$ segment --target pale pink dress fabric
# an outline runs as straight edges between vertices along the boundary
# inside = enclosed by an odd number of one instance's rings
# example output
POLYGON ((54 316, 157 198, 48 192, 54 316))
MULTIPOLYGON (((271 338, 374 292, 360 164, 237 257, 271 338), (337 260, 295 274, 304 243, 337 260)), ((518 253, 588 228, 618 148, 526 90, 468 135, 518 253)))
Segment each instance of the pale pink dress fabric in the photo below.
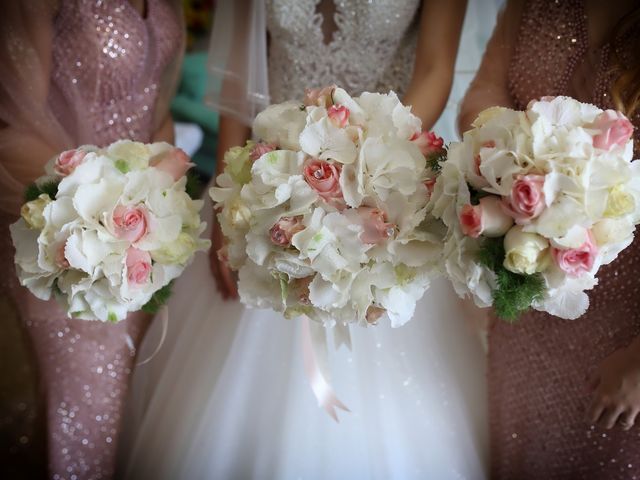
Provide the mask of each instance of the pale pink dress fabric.
MULTIPOLYGON (((515 325, 495 319, 489 333, 489 391, 491 447, 491 479, 632 479, 640 477, 640 431, 638 425, 627 433, 618 428, 610 431, 592 426, 585 420, 585 411, 592 397, 587 387, 587 377, 607 355, 631 342, 640 332, 640 240, 636 241, 599 274, 600 284, 590 294, 591 305, 586 315, 574 321, 564 320, 539 312, 523 315, 515 325)), ((612 79, 609 66, 613 49, 628 46, 629 36, 620 42, 596 46, 589 45, 585 4, 580 0, 559 1, 531 0, 523 2, 510 2, 496 28, 479 72, 461 108, 461 122, 469 122, 478 110, 492 104, 524 108, 530 100, 547 95, 568 95, 604 108, 612 108, 608 92, 612 79)), ((640 35, 640 26, 635 26, 630 35, 640 35)), ((633 118, 636 127, 640 126, 639 116, 633 118)), ((636 147, 640 144, 636 128, 636 147)))
MULTIPOLYGON (((168 113, 168 105, 177 78, 183 45, 183 31, 180 4, 177 0, 146 0, 144 17, 126 0, 80 0, 48 1, 24 0, 4 3, 0 21, 0 127, 0 264, 3 272, 0 283, 3 304, 13 305, 14 317, 2 319, 2 333, 12 330, 17 319, 26 331, 27 345, 33 349, 39 380, 38 390, 47 433, 38 435, 38 408, 32 399, 4 384, 1 397, 0 436, 0 478, 38 478, 45 474, 49 479, 112 479, 122 409, 135 359, 135 348, 144 332, 146 319, 137 314, 116 325, 68 319, 54 301, 39 301, 17 282, 13 266, 13 252, 8 227, 17 217, 25 186, 43 173, 44 163, 55 153, 85 143, 104 145, 125 137, 148 143, 168 113), (47 452, 47 465, 38 465, 44 447, 47 452)), ((3 356, 0 361, 27 375, 33 368, 22 368, 19 362, 29 358, 24 353, 19 360, 3 356)))

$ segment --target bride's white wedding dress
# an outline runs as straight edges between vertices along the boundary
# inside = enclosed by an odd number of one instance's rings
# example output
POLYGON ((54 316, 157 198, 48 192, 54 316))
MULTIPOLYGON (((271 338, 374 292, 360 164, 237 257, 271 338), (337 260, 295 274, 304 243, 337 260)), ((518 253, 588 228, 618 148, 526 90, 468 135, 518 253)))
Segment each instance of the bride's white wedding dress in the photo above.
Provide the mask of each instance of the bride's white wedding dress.
MULTIPOLYGON (((488 455, 485 355, 470 315, 445 280, 435 280, 417 307, 414 318, 402 328, 391 329, 385 321, 373 328, 351 328, 352 349, 330 349, 331 381, 340 399, 352 412, 339 411, 340 423, 336 423, 319 407, 304 373, 300 320, 287 320, 271 311, 247 309, 237 302, 224 302, 217 292, 205 255, 200 255, 177 283, 169 303, 170 317, 166 339, 158 354, 135 371, 132 398, 132 412, 121 443, 121 476, 130 479, 426 479, 485 479, 488 455)), ((417 0, 377 2, 345 1, 336 6, 334 44, 371 52, 367 61, 344 68, 349 59, 333 59, 319 66, 306 45, 296 44, 296 36, 317 37, 310 41, 324 42, 316 1, 273 0, 266 3, 266 16, 270 37, 269 75, 271 99, 277 102, 313 86, 336 82, 356 93, 363 90, 403 90, 407 83, 415 44, 417 0), (395 51, 387 46, 395 39, 395 51)), ((470 77, 494 23, 497 6, 480 8, 471 1, 461 47, 462 71, 470 77)), ((159 342, 163 325, 157 320, 148 335, 139 358, 146 358, 159 342)), ((437 128, 452 140, 455 100, 447 109, 437 128)), ((466 85, 458 74, 453 94, 460 98, 466 85)), ((204 215, 212 210, 208 201, 204 215)))

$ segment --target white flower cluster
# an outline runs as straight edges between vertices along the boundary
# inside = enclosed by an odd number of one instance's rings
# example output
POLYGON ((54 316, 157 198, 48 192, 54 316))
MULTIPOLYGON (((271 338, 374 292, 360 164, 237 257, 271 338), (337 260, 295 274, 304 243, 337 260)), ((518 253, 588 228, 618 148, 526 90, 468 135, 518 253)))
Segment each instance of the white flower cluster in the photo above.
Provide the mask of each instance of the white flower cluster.
POLYGON ((445 248, 444 268, 459 296, 471 295, 478 306, 491 306, 497 288, 495 271, 479 261, 478 254, 487 238, 502 239, 504 250, 503 268, 515 274, 542 276, 545 292, 530 306, 563 318, 577 318, 587 310, 589 303, 586 292, 597 284, 596 274, 600 266, 609 263, 632 242, 635 226, 640 220, 640 163, 632 161, 632 124, 619 112, 602 110, 567 97, 554 97, 532 102, 524 112, 502 108, 491 108, 481 113, 461 142, 449 148, 449 155, 437 180, 428 211, 448 226, 445 248))
POLYGON ((88 320, 117 321, 124 319, 128 312, 140 310, 158 290, 180 275, 196 251, 208 249, 209 241, 199 238, 206 225, 200 221, 199 211, 203 201, 193 201, 185 191, 186 171, 191 165, 185 153, 165 143, 144 144, 130 141, 119 141, 103 149, 87 146, 64 152, 47 164, 47 175, 36 182, 44 191, 44 184, 58 186, 54 199, 45 193, 23 205, 21 219, 10 227, 16 252, 15 261, 19 281, 39 299, 49 300, 53 292, 70 317, 88 320))
POLYGON ((222 209, 218 217, 228 244, 220 254, 239 274, 239 291, 242 301, 251 306, 274 309, 290 317, 303 314, 323 323, 374 323, 383 315, 387 314, 393 326, 402 325, 412 317, 416 303, 428 286, 431 273, 441 254, 440 237, 430 231, 426 211, 433 174, 427 167, 427 155, 442 148, 441 139, 421 130, 421 122, 393 94, 365 93, 355 99, 336 86, 307 92, 305 104, 292 102, 271 106, 257 116, 253 132, 262 142, 232 149, 225 156, 226 168, 210 194, 222 209))

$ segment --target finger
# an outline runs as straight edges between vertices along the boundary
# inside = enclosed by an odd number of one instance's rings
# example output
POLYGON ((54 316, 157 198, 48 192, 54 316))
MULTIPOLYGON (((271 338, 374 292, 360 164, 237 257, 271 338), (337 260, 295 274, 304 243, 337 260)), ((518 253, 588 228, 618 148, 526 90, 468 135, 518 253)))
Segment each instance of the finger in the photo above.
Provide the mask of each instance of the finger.
POLYGON ((606 408, 604 404, 598 400, 594 399, 594 400, 589 408, 587 417, 590 423, 596 424, 602 415, 606 408))
POLYGON ((238 297, 237 290, 235 279, 230 269, 220 264, 220 268, 222 281, 228 299, 233 299, 238 297))
POLYGON ((626 412, 619 417, 619 424, 625 431, 631 429, 634 425, 637 417, 640 412, 640 409, 633 409, 626 412))
POLYGON ((619 417, 624 413, 625 409, 621 406, 614 406, 606 409, 600 420, 600 425, 607 429, 611 429, 615 426, 617 422, 619 417))

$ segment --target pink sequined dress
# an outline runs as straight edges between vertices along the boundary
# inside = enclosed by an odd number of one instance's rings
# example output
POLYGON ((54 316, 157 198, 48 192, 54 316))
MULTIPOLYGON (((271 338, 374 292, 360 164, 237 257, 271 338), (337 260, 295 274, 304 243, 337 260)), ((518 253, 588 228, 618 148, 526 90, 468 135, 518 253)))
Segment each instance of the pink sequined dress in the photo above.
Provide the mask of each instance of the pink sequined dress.
POLYGON ((13 267, 13 252, 8 227, 17 217, 24 187, 42 173, 44 164, 55 153, 82 144, 105 145, 124 137, 149 143, 168 118, 168 103, 178 75, 183 43, 182 16, 178 0, 145 0, 143 15, 127 0, 25 0, 4 3, 0 23, 0 199, 0 307, 2 347, 17 342, 24 348, 0 348, 0 373, 11 379, 0 383, 0 478, 99 479, 112 479, 122 409, 135 359, 135 351, 149 319, 137 313, 117 325, 68 319, 55 301, 41 302, 18 284, 13 267), (30 390, 26 377, 37 372, 38 383, 30 390), (38 427, 39 412, 46 429, 43 435, 38 427))
MULTIPOLYGON (((585 411, 592 397, 585 378, 612 352, 629 344, 640 332, 640 238, 636 241, 611 264, 603 267, 599 276, 600 284, 590 294, 591 306, 585 316, 573 321, 564 320, 539 312, 528 313, 513 325, 496 319, 489 332, 489 375, 491 454, 491 479, 598 479, 607 480, 640 478, 640 426, 625 432, 621 429, 605 430, 589 424, 585 419, 585 411)), ((612 108, 609 91, 613 77, 610 68, 612 55, 638 54, 626 51, 631 36, 640 35, 640 25, 634 25, 625 37, 593 47, 589 41, 586 2, 579 0, 530 0, 522 2, 510 2, 497 26, 478 74, 462 106, 460 118, 468 120, 489 102, 523 109, 530 100, 547 95, 568 95, 604 108, 612 108)), ((635 128, 636 157, 639 153, 640 139, 635 128)), ((640 117, 633 118, 636 127, 640 126, 640 117)))

